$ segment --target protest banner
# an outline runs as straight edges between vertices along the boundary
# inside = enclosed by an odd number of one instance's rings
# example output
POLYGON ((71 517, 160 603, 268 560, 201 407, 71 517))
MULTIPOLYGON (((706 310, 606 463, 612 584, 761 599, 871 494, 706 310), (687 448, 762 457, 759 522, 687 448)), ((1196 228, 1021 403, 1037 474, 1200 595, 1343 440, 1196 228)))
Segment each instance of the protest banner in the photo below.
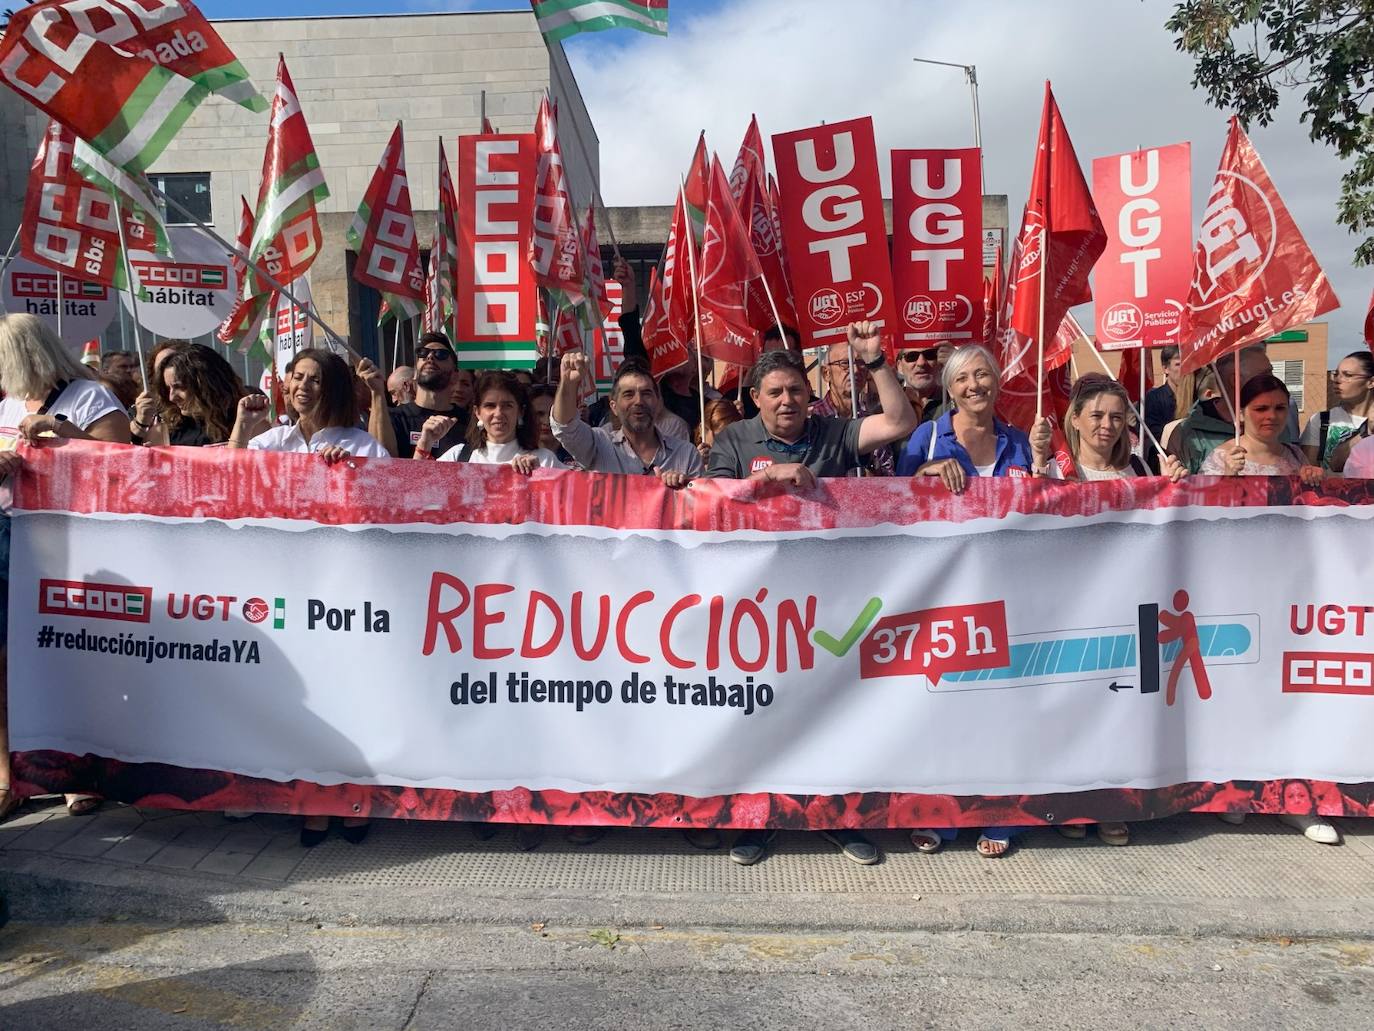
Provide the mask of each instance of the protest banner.
POLYGON ((891 355, 891 334, 895 325, 892 276, 872 119, 866 117, 772 136, 780 199, 779 215, 804 346, 823 346, 845 338, 846 323, 857 320, 877 321, 885 330, 885 342, 891 355))
POLYGON ((981 152, 976 148, 957 150, 907 150, 892 151, 893 216, 893 278, 901 341, 981 341, 984 331, 984 289, 982 239, 981 152))
POLYGON ((380 461, 327 465, 311 455, 137 448, 70 442, 24 450, 13 519, 9 653, 10 743, 20 792, 92 789, 129 803, 445 819, 674 826, 975 826, 1150 818, 1182 810, 1294 811, 1297 780, 1307 805, 1325 814, 1370 814, 1368 738, 1374 729, 1374 608, 1349 599, 1349 556, 1364 549, 1374 513, 1369 481, 1329 481, 1311 490, 1290 479, 1123 480, 1084 484, 977 478, 959 497, 928 481, 826 480, 811 497, 740 482, 698 481, 691 491, 668 491, 658 479, 380 461), (1109 565, 1082 562, 1083 554, 1112 554, 1109 565))
POLYGON ((128 292, 120 292, 124 305, 146 330, 167 338, 191 339, 214 332, 233 311, 236 301, 236 283, 233 266, 221 247, 195 229, 184 227, 170 227, 167 231, 173 256, 130 250, 129 263, 138 293, 136 304, 128 292))
POLYGON ((61 280, 62 294, 62 318, 58 317, 58 273, 27 259, 16 257, 5 265, 0 290, 4 310, 9 313, 26 313, 38 316, 56 333, 61 329, 61 337, 76 354, 83 341, 98 337, 106 330, 118 310, 116 291, 106 285, 63 276, 61 280))
POLYGON ((1176 344, 1191 273, 1191 170, 1190 143, 1164 146, 1093 159, 1093 198, 1107 235, 1106 247, 1095 268, 1093 289, 1098 347, 1105 351, 1176 344))
POLYGON ((535 324, 538 306, 538 289, 534 272, 526 258, 532 240, 535 191, 535 138, 532 133, 460 137, 457 168, 458 218, 458 266, 456 340, 460 368, 535 368, 538 358, 535 324))

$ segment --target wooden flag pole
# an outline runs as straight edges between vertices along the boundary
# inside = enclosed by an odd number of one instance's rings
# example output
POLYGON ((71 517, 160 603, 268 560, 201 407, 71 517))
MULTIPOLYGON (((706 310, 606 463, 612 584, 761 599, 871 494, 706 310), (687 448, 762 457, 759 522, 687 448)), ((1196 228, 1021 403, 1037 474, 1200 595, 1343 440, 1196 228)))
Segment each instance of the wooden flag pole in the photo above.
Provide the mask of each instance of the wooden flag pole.
POLYGON ((56 276, 57 308, 56 306, 57 328, 57 335, 59 340, 63 340, 63 312, 65 299, 64 292, 64 280, 61 271, 57 271, 56 276))
POLYGON ((138 358, 144 392, 148 391, 147 372, 143 349, 138 309, 138 293, 139 285, 134 276, 125 239, 124 224, 117 194, 111 194, 121 252, 121 259, 124 264, 131 302, 132 318, 136 351, 138 358))
POLYGON ((1038 321, 1036 383, 1036 423, 1043 417, 1043 394, 1045 339, 1045 284, 1047 268, 1047 255, 1042 244, 1038 282, 1038 321))
POLYGON ((1240 375, 1240 349, 1233 354, 1233 410, 1235 414, 1234 423, 1234 440, 1238 442, 1241 435, 1242 411, 1240 401, 1241 382, 1240 375))
MULTIPOLYGON (((695 359, 699 390, 699 403, 701 426, 705 428, 705 384, 701 364, 700 321, 697 278, 695 262, 694 232, 688 223, 686 237, 689 260, 689 275, 691 280, 694 322, 694 337, 696 348, 695 359)), ((685 180, 680 180, 680 196, 684 213, 687 207, 685 199, 685 180)))

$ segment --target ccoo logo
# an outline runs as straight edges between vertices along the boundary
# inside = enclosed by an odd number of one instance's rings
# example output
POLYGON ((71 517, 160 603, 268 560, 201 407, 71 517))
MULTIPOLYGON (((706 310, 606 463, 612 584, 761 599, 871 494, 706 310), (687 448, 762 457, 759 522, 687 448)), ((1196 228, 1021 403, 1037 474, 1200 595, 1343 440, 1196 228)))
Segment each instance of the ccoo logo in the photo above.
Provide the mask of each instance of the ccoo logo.
POLYGON ((1219 171, 1213 185, 1200 227, 1192 287, 1197 303, 1189 304, 1193 311, 1207 310, 1243 293, 1265 270, 1273 256, 1277 235, 1277 220, 1270 198, 1252 180, 1233 172, 1219 171))

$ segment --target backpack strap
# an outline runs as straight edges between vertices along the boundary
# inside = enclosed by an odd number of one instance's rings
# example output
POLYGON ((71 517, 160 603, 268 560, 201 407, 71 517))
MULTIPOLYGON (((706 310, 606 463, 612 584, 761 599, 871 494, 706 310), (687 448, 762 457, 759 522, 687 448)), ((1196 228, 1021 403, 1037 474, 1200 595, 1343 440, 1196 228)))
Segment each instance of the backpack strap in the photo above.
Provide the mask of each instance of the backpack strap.
POLYGON ((1331 410, 1324 410, 1319 415, 1319 453, 1317 465, 1321 466, 1325 465, 1328 443, 1328 434, 1331 418, 1331 410))
POLYGON ((1134 475, 1138 477, 1146 477, 1154 475, 1148 466, 1139 455, 1132 453, 1129 460, 1129 465, 1134 475))
POLYGON ((57 402, 61 395, 69 385, 69 381, 59 381, 47 396, 42 404, 35 414, 41 415, 46 414, 53 405, 57 402))

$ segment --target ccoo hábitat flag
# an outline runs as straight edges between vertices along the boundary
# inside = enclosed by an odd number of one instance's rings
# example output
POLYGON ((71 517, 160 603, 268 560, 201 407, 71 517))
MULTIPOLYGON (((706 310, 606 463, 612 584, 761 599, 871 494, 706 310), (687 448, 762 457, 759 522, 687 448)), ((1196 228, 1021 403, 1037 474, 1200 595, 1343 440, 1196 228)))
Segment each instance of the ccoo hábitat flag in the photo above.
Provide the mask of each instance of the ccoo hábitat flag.
POLYGON ((619 28, 628 28, 663 36, 668 35, 668 0, 531 0, 539 28, 547 43, 554 43, 577 33, 619 28))

